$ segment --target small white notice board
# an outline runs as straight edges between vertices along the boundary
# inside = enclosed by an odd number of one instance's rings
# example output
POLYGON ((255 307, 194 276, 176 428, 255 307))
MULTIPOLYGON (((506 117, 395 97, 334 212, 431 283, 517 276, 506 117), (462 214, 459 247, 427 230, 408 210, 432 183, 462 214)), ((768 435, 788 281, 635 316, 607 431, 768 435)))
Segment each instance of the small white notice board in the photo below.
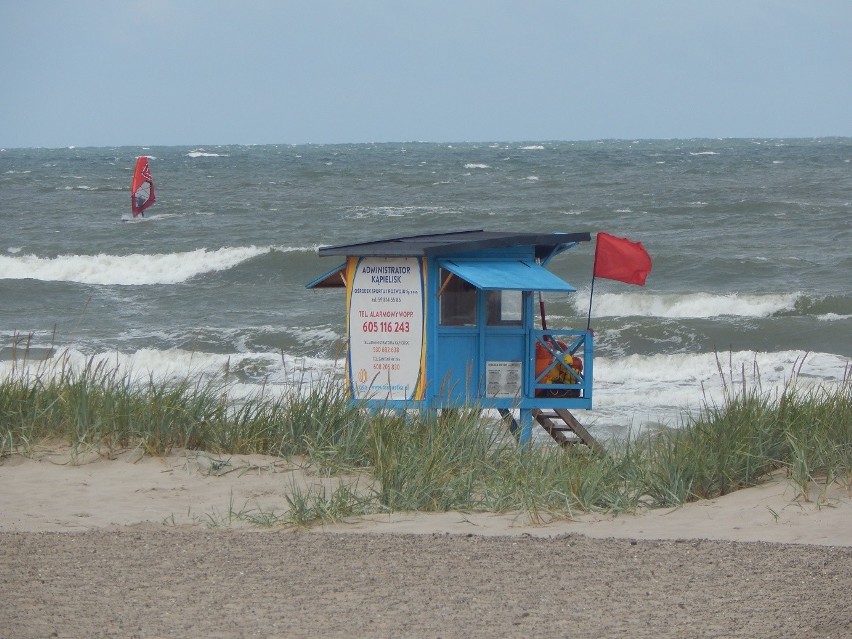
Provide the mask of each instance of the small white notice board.
POLYGON ((522 388, 522 376, 521 372, 522 368, 520 361, 486 361, 486 393, 488 397, 497 398, 509 398, 520 397, 522 388))

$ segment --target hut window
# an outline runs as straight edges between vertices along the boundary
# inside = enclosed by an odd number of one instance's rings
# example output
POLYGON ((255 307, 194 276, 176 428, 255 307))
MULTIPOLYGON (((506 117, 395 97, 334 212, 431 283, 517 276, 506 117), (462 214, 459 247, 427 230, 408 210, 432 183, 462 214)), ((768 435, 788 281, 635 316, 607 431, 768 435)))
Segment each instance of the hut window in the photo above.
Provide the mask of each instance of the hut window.
POLYGON ((473 285, 441 268, 440 275, 442 284, 439 301, 441 326, 466 326, 477 325, 477 290, 473 285))
POLYGON ((487 324, 490 326, 520 326, 522 323, 522 292, 511 290, 493 290, 487 292, 487 324))

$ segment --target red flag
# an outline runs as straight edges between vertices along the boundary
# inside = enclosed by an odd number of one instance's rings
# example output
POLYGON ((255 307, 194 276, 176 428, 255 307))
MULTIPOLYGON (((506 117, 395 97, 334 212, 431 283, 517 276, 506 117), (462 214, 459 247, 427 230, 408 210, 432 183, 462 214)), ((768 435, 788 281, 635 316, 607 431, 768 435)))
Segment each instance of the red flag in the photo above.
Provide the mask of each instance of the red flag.
POLYGON ((625 238, 620 238, 600 231, 597 236, 593 276, 620 281, 631 284, 644 285, 647 276, 650 272, 652 267, 651 258, 640 242, 634 242, 625 238))

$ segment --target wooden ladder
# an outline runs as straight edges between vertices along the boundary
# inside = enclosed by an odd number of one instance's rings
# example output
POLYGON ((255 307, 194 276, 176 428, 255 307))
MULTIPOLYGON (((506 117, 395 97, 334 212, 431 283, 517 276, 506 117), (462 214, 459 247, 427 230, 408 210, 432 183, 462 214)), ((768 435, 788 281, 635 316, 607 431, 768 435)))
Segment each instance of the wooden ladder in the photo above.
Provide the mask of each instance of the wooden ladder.
MULTIPOLYGON (((554 409, 546 412, 540 409, 531 409, 531 415, 560 446, 565 447, 576 444, 584 444, 597 454, 605 455, 606 451, 576 419, 567 409, 554 409)), ((506 422, 511 433, 517 437, 519 432, 519 426, 510 410, 501 408, 497 410, 506 422)))
POLYGON ((560 446, 565 447, 581 443, 589 447, 593 452, 603 455, 606 451, 590 434, 584 426, 566 409, 555 409, 546 412, 540 409, 532 409, 532 416, 560 446))

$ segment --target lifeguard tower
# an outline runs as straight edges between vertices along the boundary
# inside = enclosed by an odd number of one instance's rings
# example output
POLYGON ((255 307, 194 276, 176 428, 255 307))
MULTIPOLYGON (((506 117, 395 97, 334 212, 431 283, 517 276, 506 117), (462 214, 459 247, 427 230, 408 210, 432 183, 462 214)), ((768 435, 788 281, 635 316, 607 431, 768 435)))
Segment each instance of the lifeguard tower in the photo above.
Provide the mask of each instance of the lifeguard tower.
POLYGON ((319 248, 318 255, 344 257, 344 262, 306 286, 310 288, 346 288, 347 381, 351 399, 371 408, 446 410, 467 407, 498 410, 522 445, 530 440, 533 424, 538 422, 560 445, 583 443, 597 451, 603 450, 569 411, 592 407, 593 337, 590 330, 552 330, 547 327, 542 304, 535 304, 538 292, 570 294, 577 289, 545 268, 551 258, 591 238, 589 233, 537 234, 468 230, 456 232, 395 238, 319 248))

